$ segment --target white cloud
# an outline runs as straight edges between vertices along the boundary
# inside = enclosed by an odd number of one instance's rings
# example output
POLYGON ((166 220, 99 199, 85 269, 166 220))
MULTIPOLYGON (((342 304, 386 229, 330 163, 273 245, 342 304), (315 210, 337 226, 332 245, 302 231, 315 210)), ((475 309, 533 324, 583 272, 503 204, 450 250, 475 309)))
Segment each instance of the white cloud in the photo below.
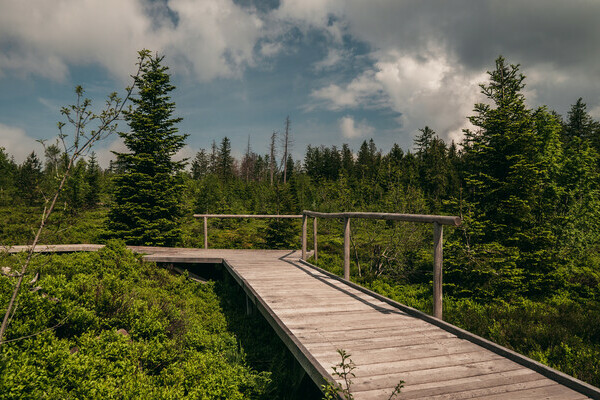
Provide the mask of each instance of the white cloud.
MULTIPOLYGON (((394 51, 382 56, 374 69, 365 72, 344 87, 333 84, 314 91, 311 96, 322 101, 328 109, 337 110, 375 107, 382 108, 389 108, 401 114, 399 121, 403 131, 413 134, 426 125, 432 126, 446 140, 459 140, 462 136, 462 129, 470 126, 466 118, 470 115, 474 103, 480 100, 478 84, 486 78, 484 74, 470 74, 448 60, 442 52, 427 57, 406 55, 394 51)), ((346 126, 347 137, 351 137, 350 120, 343 119, 346 126)))
POLYGON ((323 59, 313 64, 313 68, 318 71, 323 70, 330 69, 338 64, 346 58, 346 55, 344 51, 339 49, 334 48, 330 48, 326 57, 323 59))
POLYGON ((485 80, 485 74, 473 74, 464 70, 457 64, 449 61, 442 52, 426 58, 409 56, 392 53, 387 59, 377 64, 378 71, 375 75, 378 82, 382 84, 390 99, 392 108, 402 114, 400 121, 404 130, 415 134, 418 129, 428 125, 438 132, 446 140, 460 140, 462 136, 462 129, 470 127, 467 117, 472 114, 473 104, 481 100, 478 84, 485 80))
MULTIPOLYGON (((318 100, 331 110, 341 110, 347 108, 370 107, 368 106, 387 104, 385 89, 376 78, 375 71, 370 70, 357 77, 344 87, 339 86, 335 84, 331 84, 323 88, 315 90, 311 93, 312 97, 318 100)), ((309 108, 313 108, 317 106, 316 104, 309 108)))
POLYGON ((263 42, 260 47, 260 54, 266 57, 271 57, 275 55, 280 52, 283 48, 283 43, 279 42, 263 42))
POLYGON ((37 143, 36 140, 28 136, 24 129, 16 127, 10 126, 0 123, 0 147, 4 147, 9 154, 14 157, 17 163, 22 163, 31 152, 35 151, 39 156, 43 156, 43 149, 40 143, 37 143))
MULTIPOLYGON (((108 168, 111 160, 116 160, 116 156, 112 152, 125 153, 130 152, 121 137, 113 134, 111 142, 100 142, 90 150, 95 152, 98 163, 102 168, 108 168)), ((188 145, 186 145, 172 158, 176 161, 180 161, 187 158, 189 165, 195 156, 196 151, 188 145)))
POLYGON ((7 0, 3 2, 0 18, 0 43, 7 43, 0 54, 0 74, 14 73, 22 76, 35 75, 58 80, 67 79, 70 66, 97 64, 104 66, 111 74, 125 80, 134 68, 137 51, 144 48, 166 54, 174 59, 173 69, 189 72, 199 79, 208 80, 216 77, 237 75, 245 66, 254 64, 253 48, 261 34, 262 22, 252 11, 239 7, 230 0, 171 0, 168 4, 171 12, 177 15, 178 21, 175 25, 166 12, 156 12, 156 7, 144 0, 63 0, 59 2, 7 0))
POLYGON ((341 133, 343 137, 349 139, 353 139, 363 137, 371 137, 375 131, 373 127, 368 125, 366 121, 361 121, 356 123, 353 117, 349 116, 343 116, 339 121, 339 128, 341 133))

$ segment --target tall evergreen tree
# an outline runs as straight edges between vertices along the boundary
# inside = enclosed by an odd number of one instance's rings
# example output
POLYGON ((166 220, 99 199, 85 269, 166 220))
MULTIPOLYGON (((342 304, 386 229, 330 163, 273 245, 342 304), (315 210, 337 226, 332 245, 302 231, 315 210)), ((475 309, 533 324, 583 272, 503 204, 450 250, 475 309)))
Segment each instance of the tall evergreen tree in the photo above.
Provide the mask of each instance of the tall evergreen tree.
POLYGON ((12 200, 10 195, 14 189, 14 182, 16 173, 18 168, 12 160, 11 160, 3 147, 0 147, 0 204, 3 204, 5 200, 12 200))
POLYGON ((19 167, 17 175, 17 188, 19 196, 24 200, 27 205, 32 205, 42 200, 40 185, 42 181, 42 165, 36 153, 32 151, 23 163, 19 167))
POLYGON ((467 132, 463 148, 466 171, 466 185, 474 214, 471 226, 474 244, 484 244, 482 255, 496 253, 496 259, 488 264, 493 266, 493 271, 487 271, 488 276, 496 281, 494 289, 509 293, 515 290, 524 290, 530 293, 548 293, 551 285, 556 280, 552 273, 556 265, 556 240, 555 231, 559 193, 557 182, 561 168, 562 148, 559 135, 561 127, 557 118, 543 107, 533 111, 526 107, 525 98, 522 92, 524 76, 520 74, 518 65, 507 65, 501 56, 496 61, 496 70, 489 72, 490 82, 481 86, 482 92, 490 100, 489 104, 475 104, 476 115, 469 119, 479 129, 467 132))
POLYGON ((230 181, 234 176, 234 159, 231 155, 231 143, 228 137, 224 137, 218 150, 217 157, 216 156, 217 173, 220 178, 225 181, 230 181))
POLYGON ((85 173, 85 179, 87 186, 85 196, 85 202, 86 206, 90 207, 94 207, 99 203, 100 199, 100 194, 101 188, 100 184, 101 172, 100 168, 97 162, 96 154, 92 151, 89 161, 87 165, 87 169, 85 173))
POLYGON ((183 191, 183 183, 177 174, 185 165, 185 161, 173 161, 173 157, 184 145, 186 135, 179 135, 176 126, 182 119, 173 117, 175 103, 170 101, 169 93, 176 88, 170 82, 168 67, 162 65, 163 56, 151 56, 150 51, 144 50, 140 54, 141 60, 141 75, 135 82, 137 97, 131 99, 135 108, 125 113, 125 119, 129 124, 130 132, 119 133, 130 152, 126 153, 115 153, 123 166, 125 172, 115 177, 114 194, 114 204, 109 213, 108 227, 113 236, 124 239, 128 244, 145 245, 172 246, 181 239, 177 221, 181 215, 180 197, 183 191))
POLYGON ((210 160, 209 156, 204 149, 200 149, 197 153, 192 163, 191 173, 193 179, 198 180, 210 173, 210 160))

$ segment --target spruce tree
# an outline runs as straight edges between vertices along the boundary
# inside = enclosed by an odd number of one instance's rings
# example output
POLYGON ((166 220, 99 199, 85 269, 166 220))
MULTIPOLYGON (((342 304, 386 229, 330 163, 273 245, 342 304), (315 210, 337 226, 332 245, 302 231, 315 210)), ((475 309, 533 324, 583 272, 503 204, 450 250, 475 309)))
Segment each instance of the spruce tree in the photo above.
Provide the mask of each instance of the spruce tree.
POLYGON ((519 65, 508 65, 501 56, 496 61, 496 70, 489 72, 490 82, 481 86, 482 92, 490 102, 475 105, 475 115, 468 119, 478 128, 474 131, 467 131, 463 145, 468 206, 472 213, 467 219, 471 244, 483 246, 479 249, 481 257, 493 257, 478 264, 492 266, 492 270, 482 271, 480 287, 485 287, 489 279, 495 295, 525 290, 530 294, 549 293, 555 277, 552 273, 557 264, 556 255, 557 242, 555 228, 561 190, 557 183, 561 168, 562 150, 560 139, 561 126, 556 116, 543 107, 533 110, 527 108, 523 91, 525 78, 519 71, 519 65))
POLYGON ((180 236, 178 220, 181 215, 180 199, 184 184, 178 174, 185 165, 185 161, 173 161, 173 157, 184 145, 186 135, 179 135, 176 126, 182 119, 173 117, 175 103, 170 101, 169 93, 176 88, 171 83, 167 67, 162 65, 163 56, 151 56, 148 50, 140 51, 141 75, 134 83, 138 96, 132 99, 134 107, 124 114, 130 128, 129 132, 119 133, 128 149, 128 153, 116 153, 119 163, 123 168, 123 172, 114 179, 114 203, 109 213, 108 226, 111 236, 123 239, 129 244, 140 245, 172 246, 179 242, 180 236))

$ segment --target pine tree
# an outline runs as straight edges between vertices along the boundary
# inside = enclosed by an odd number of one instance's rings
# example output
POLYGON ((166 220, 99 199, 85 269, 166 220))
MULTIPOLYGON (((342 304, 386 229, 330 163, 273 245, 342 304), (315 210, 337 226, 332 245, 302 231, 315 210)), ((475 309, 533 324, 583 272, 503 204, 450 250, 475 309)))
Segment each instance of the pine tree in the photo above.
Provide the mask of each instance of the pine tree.
POLYGON ((41 190, 40 185, 42 181, 42 165, 35 152, 32 151, 28 156, 21 166, 19 166, 17 177, 17 190, 20 197, 24 200, 27 205, 32 205, 42 200, 41 195, 41 190))
POLYGON ((196 155, 192 163, 191 173, 193 179, 198 180, 209 174, 210 170, 210 159, 205 150, 206 149, 201 149, 196 155))
POLYGON ((3 147, 0 147, 0 204, 4 204, 6 200, 7 201, 12 201, 13 200, 11 195, 14 190, 14 181, 16 177, 18 168, 12 160, 11 160, 3 147))
POLYGON ((493 260, 483 261, 492 268, 484 273, 493 281, 491 285, 496 294, 525 290, 531 294, 549 293, 550 287, 556 279, 552 274, 557 265, 555 249, 557 245, 555 229, 560 188, 557 183, 561 168, 562 150, 560 135, 561 126, 556 116, 542 107, 534 111, 527 109, 522 91, 524 78, 519 72, 519 65, 507 65, 501 56, 496 61, 496 70, 489 72, 490 82, 481 86, 482 92, 490 100, 489 104, 475 104, 476 115, 469 119, 479 129, 467 132, 463 145, 468 205, 469 210, 474 210, 470 224, 472 244, 481 245, 481 256, 495 254, 493 260))
POLYGON ((138 97, 132 98, 134 108, 125 113, 125 120, 129 123, 130 132, 119 133, 130 152, 116 154, 125 171, 114 179, 114 204, 109 213, 108 226, 112 236, 124 239, 128 244, 143 245, 171 246, 179 242, 180 234, 177 221, 181 215, 180 200, 183 189, 183 183, 177 173, 181 171, 185 165, 185 161, 175 161, 171 158, 184 146, 186 135, 179 135, 176 126, 182 119, 173 117, 175 103, 170 101, 169 93, 176 88, 170 83, 170 76, 167 72, 168 67, 162 65, 163 56, 151 56, 149 50, 143 50, 140 54, 142 75, 134 82, 138 97))
POLYGON ((101 171, 96 158, 96 154, 92 152, 89 160, 85 174, 85 178, 87 185, 85 196, 85 202, 86 206, 91 207, 95 207, 100 201, 100 192, 101 188, 100 185, 101 171))
POLYGON ((227 182, 231 180, 234 176, 234 160, 231 154, 231 143, 228 137, 224 137, 218 150, 216 161, 217 171, 218 176, 224 181, 227 182))

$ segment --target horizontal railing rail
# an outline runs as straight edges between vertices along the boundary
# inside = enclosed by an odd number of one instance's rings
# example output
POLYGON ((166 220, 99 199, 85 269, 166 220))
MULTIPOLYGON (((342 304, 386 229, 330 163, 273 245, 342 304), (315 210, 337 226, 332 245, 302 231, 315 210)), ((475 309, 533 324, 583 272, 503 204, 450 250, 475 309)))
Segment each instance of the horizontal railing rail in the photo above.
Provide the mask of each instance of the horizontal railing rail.
POLYGON ((462 223, 460 217, 452 216, 427 215, 413 214, 384 213, 372 212, 353 212, 327 213, 304 210, 302 214, 309 217, 330 218, 355 218, 370 219, 393 220, 409 222, 430 223, 438 223, 442 225, 449 225, 458 226, 462 223))
POLYGON ((443 259, 443 225, 456 226, 461 225, 461 218, 456 216, 427 215, 371 212, 350 212, 328 213, 305 210, 300 215, 282 214, 194 214, 194 218, 202 218, 204 229, 204 248, 208 250, 208 218, 230 218, 245 219, 249 218, 292 219, 302 219, 302 259, 306 261, 307 257, 307 218, 313 218, 313 255, 316 262, 318 258, 318 247, 317 218, 344 219, 344 280, 350 280, 350 238, 351 234, 350 223, 351 218, 387 220, 433 224, 434 253, 433 278, 433 316, 442 320, 442 281, 443 259))
POLYGON ((268 214, 270 215, 264 214, 194 214, 193 216, 196 218, 302 218, 304 215, 292 215, 286 214, 287 215, 268 214))
POLYGON ((302 237, 302 259, 306 261, 307 255, 307 219, 310 217, 314 218, 313 223, 313 231, 314 245, 313 252, 315 260, 318 260, 317 241, 317 218, 323 218, 344 219, 344 280, 350 280, 350 239, 351 233, 350 222, 351 218, 390 220, 433 224, 434 255, 433 272, 433 316, 439 319, 443 319, 442 300, 442 281, 443 259, 443 225, 458 226, 461 224, 461 218, 456 216, 425 215, 413 214, 384 213, 372 212, 353 212, 327 213, 303 210, 302 237))
POLYGON ((282 215, 278 214, 273 215, 269 214, 194 214, 193 217, 196 218, 203 218, 204 238, 204 248, 208 250, 208 218, 237 218, 242 219, 251 218, 255 218, 259 219, 266 218, 278 219, 283 218, 297 218, 295 219, 303 218, 303 215, 294 215, 286 214, 282 215))

